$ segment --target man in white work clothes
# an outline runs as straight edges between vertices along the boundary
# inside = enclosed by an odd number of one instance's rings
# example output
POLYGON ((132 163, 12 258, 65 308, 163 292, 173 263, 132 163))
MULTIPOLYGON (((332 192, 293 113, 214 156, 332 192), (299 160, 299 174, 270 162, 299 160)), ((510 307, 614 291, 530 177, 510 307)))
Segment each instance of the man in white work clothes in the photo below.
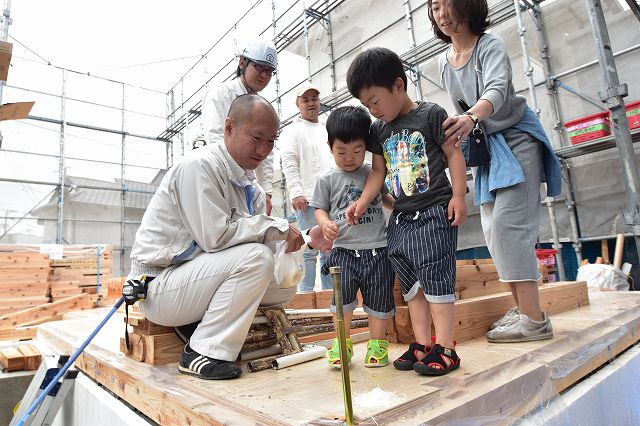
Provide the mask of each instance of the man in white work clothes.
MULTIPOLYGON (((330 169, 335 163, 328 144, 328 138, 325 125, 319 121, 320 107, 320 90, 314 85, 305 81, 296 91, 296 104, 301 115, 294 119, 292 123, 284 128, 279 138, 279 144, 282 148, 281 156, 283 173, 286 179, 289 196, 300 229, 308 229, 316 225, 314 213, 315 209, 308 204, 318 177, 330 169)), ((305 251, 305 275, 299 286, 299 292, 309 292, 314 290, 316 278, 316 260, 318 256, 318 251, 305 251)), ((332 289, 332 280, 330 275, 321 275, 321 285, 323 290, 332 289)), ((320 259, 321 267, 325 263, 328 253, 320 252, 320 259)))
MULTIPOLYGON (((254 171, 272 150, 279 125, 277 114, 269 102, 257 95, 243 95, 234 100, 224 124, 224 142, 211 145, 192 151, 168 171, 145 212, 132 249, 130 279, 139 279, 143 275, 149 276, 147 298, 140 303, 141 312, 152 322, 166 326, 179 326, 196 323, 179 361, 179 371, 205 379, 225 379, 239 377, 242 370, 235 363, 259 305, 284 304, 295 292, 295 288, 283 290, 274 285, 274 253, 269 246, 278 241, 286 240, 290 251, 298 251, 304 243, 300 230, 283 219, 265 215, 265 195, 260 186, 256 184, 254 171)), ((318 242, 318 247, 324 247, 325 242, 318 242)))
MULTIPOLYGON (((267 87, 272 77, 276 72, 278 61, 276 48, 272 42, 263 40, 254 40, 246 44, 238 55, 238 65, 236 71, 236 78, 227 82, 211 85, 203 97, 201 122, 202 128, 199 135, 194 141, 194 147, 203 143, 207 145, 222 142, 224 138, 224 124, 232 101, 237 97, 244 94, 257 94, 267 87)), ((255 170, 258 182, 263 188, 267 196, 266 214, 271 214, 271 201, 273 174, 273 154, 271 153, 255 170)))

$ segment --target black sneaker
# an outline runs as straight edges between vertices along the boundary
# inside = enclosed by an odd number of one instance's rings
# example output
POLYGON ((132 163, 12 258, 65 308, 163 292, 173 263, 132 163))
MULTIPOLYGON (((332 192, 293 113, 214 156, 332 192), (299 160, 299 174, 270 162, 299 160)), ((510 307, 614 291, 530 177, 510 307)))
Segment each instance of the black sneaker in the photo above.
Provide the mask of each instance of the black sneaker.
POLYGON ((178 338, 187 346, 191 337, 200 323, 200 321, 180 326, 174 327, 174 331, 178 338))
POLYGON ((197 377, 202 379, 213 380, 231 379, 240 377, 242 370, 234 362, 215 359, 199 354, 187 345, 186 345, 181 356, 178 368, 179 372, 197 377))

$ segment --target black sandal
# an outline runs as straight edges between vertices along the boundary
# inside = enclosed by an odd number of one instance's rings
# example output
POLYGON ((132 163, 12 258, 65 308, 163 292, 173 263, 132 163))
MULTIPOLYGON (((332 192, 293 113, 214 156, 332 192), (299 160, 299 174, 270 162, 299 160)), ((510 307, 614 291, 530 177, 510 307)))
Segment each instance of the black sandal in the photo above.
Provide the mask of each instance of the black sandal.
POLYGON ((394 367, 399 370, 404 371, 408 371, 412 370, 414 363, 419 361, 416 355, 418 352, 422 352, 426 355, 430 351, 432 347, 435 342, 435 336, 431 336, 431 345, 422 345, 416 342, 412 342, 409 346, 408 350, 393 362, 394 367))
POLYGON ((436 343, 426 356, 414 364, 413 367, 414 371, 422 375, 435 376, 439 376, 444 375, 456 369, 460 366, 460 359, 455 350, 444 347, 436 343))

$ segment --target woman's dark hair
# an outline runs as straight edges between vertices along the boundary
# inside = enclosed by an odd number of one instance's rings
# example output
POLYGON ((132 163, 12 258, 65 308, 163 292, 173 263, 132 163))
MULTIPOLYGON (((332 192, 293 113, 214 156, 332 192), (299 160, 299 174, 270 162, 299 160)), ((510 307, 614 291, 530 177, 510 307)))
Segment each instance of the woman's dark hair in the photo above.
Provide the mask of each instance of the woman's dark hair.
MULTIPOLYGON (((440 0, 440 7, 449 7, 452 15, 459 22, 468 21, 470 32, 476 35, 481 35, 490 24, 488 17, 488 5, 486 0, 440 0)), ((443 33, 438 26, 433 13, 432 5, 434 0, 428 0, 428 14, 434 33, 438 38, 447 43, 451 43, 451 38, 443 33)))
POLYGON ((374 47, 366 50, 358 54, 349 67, 346 78, 348 89, 352 96, 359 98, 361 91, 374 86, 383 87, 391 90, 397 78, 403 79, 405 91, 407 86, 407 79, 404 69, 403 63, 396 53, 386 48, 380 47, 374 47))
POLYGON ((367 110, 359 106, 344 106, 338 108, 331 113, 328 118, 326 123, 326 127, 328 135, 328 144, 332 149, 335 140, 338 139, 344 143, 350 143, 358 140, 362 140, 366 143, 369 136, 369 132, 371 124, 371 118, 367 110))

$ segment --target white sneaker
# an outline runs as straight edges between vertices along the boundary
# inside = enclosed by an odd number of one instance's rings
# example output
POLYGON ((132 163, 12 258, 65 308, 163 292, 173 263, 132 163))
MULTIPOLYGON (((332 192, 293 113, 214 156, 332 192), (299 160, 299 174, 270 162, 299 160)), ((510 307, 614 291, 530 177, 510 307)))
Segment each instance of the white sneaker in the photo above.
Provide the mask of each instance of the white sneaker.
POLYGON ((549 339, 553 337, 552 325, 547 315, 543 312, 543 321, 534 321, 525 315, 521 314, 517 317, 513 317, 510 321, 491 330, 486 333, 487 341, 494 343, 513 343, 549 339))
POLYGON ((492 330, 501 325, 511 322, 512 319, 516 317, 520 314, 518 307, 517 306, 508 310, 506 314, 501 318, 496 321, 490 326, 489 330, 492 330))

